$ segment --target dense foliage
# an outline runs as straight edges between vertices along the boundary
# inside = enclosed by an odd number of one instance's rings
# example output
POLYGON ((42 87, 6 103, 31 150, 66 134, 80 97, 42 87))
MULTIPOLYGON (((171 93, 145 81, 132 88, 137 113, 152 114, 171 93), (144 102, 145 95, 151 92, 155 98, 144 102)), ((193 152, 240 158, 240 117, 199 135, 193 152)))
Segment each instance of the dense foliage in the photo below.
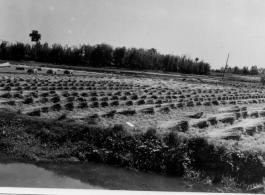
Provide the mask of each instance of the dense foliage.
POLYGON ((205 172, 209 176, 218 182, 222 176, 228 176, 232 177, 240 184, 260 183, 265 171, 256 153, 233 150, 229 150, 224 146, 217 146, 210 143, 204 138, 196 137, 181 137, 178 132, 171 132, 163 135, 157 134, 156 129, 150 129, 145 133, 132 134, 119 125, 107 129, 94 125, 83 125, 70 122, 47 120, 32 117, 28 117, 5 110, 1 110, 0 115, 0 148, 16 156, 31 159, 49 159, 55 161, 59 159, 72 157, 77 158, 82 161, 94 161, 127 167, 133 169, 162 173, 182 175, 191 169, 205 172))
POLYGON ((187 58, 185 55, 179 56, 169 54, 165 55, 158 52, 154 48, 150 49, 143 49, 119 47, 115 48, 105 43, 92 46, 90 45, 83 45, 68 47, 67 44, 64 48, 61 44, 54 44, 50 46, 46 43, 42 44, 38 42, 34 45, 19 43, 9 43, 3 40, 0 46, 0 59, 5 60, 33 60, 37 61, 57 64, 90 66, 99 67, 108 67, 127 68, 141 70, 154 70, 175 72, 197 74, 202 74, 206 75, 210 73, 210 64, 201 61, 197 58, 194 60, 187 58))

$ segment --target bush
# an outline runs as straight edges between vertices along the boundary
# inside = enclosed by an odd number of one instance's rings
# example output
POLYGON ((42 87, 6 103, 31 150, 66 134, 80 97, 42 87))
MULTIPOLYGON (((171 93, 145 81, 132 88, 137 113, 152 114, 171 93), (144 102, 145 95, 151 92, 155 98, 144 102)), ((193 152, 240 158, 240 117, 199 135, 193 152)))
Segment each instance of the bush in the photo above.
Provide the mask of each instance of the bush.
POLYGON ((150 137, 156 137, 157 135, 157 129, 153 127, 149 127, 145 133, 145 136, 150 137))
POLYGON ((187 171, 192 170, 200 171, 204 172, 206 176, 212 176, 216 180, 224 175, 234 178, 237 183, 246 183, 261 182, 264 175, 264 169, 258 158, 259 153, 251 152, 244 152, 231 150, 219 145, 209 143, 205 138, 196 137, 182 138, 181 133, 173 132, 164 135, 163 139, 157 135, 156 129, 152 128, 145 133, 140 133, 133 136, 127 136, 126 131, 121 125, 117 125, 112 128, 104 128, 96 126, 100 120, 98 116, 88 118, 93 125, 69 123, 64 121, 49 120, 45 120, 34 117, 28 117, 11 112, 7 110, 0 110, 0 116, 1 120, 0 129, 6 129, 5 137, 0 140, 1 147, 10 153, 19 157, 31 157, 35 155, 39 155, 44 159, 53 159, 56 161, 72 155, 82 160, 94 161, 124 166, 134 169, 162 173, 182 175, 187 171))
POLYGON ((101 121, 100 117, 94 118, 86 117, 84 120, 87 124, 92 125, 98 125, 100 122, 101 121))
POLYGON ((120 124, 115 124, 111 130, 113 134, 116 134, 127 133, 126 129, 125 129, 124 125, 120 124))

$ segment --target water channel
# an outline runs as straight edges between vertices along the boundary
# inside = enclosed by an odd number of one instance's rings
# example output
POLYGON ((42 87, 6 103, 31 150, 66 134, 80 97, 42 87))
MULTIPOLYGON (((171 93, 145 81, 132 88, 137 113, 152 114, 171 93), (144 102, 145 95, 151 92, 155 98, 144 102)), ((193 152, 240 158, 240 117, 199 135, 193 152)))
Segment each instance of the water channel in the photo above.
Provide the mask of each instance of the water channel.
POLYGON ((122 190, 160 191, 174 191, 183 192, 187 191, 192 192, 203 192, 212 191, 214 187, 197 186, 180 178, 134 171, 123 168, 117 167, 94 163, 80 163, 76 164, 68 163, 36 163, 34 164, 12 158, 0 153, 0 187, 18 187, 51 188, 64 188, 87 189, 99 189, 122 190))

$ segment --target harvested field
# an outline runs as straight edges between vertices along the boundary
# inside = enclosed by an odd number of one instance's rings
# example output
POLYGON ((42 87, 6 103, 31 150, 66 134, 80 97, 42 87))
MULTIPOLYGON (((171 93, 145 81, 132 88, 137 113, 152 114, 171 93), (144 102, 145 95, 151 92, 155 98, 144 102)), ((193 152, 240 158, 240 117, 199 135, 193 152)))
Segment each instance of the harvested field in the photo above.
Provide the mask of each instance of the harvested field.
POLYGON ((143 78, 110 74, 95 74, 77 75, 67 72, 67 74, 43 74, 38 72, 33 74, 0 73, 0 106, 32 117, 45 118, 60 120, 70 120, 82 124, 96 125, 106 128, 113 128, 118 124, 122 125, 133 134, 144 133, 151 129, 155 129, 161 136, 174 132, 185 138, 199 137, 204 138, 215 145, 239 151, 254 152, 259 154, 261 158, 265 158, 265 90, 261 88, 241 87, 235 87, 227 85, 169 79, 143 78))
MULTIPOLYGON (((265 115, 265 111, 260 107, 265 101, 265 91, 261 89, 240 88, 219 86, 203 83, 196 83, 171 79, 139 78, 116 75, 103 75, 103 74, 82 76, 72 75, 73 71, 66 71, 68 75, 40 74, 20 74, 2 73, 0 76, 0 97, 1 107, 7 107, 15 111, 19 111, 31 116, 37 116, 45 118, 58 118, 62 113, 66 113, 66 117, 84 123, 87 118, 94 117, 99 118, 100 125, 107 127, 117 124, 125 124, 129 122, 134 125, 135 131, 146 131, 149 127, 157 128, 160 133, 167 131, 165 128, 160 128, 164 124, 174 124, 183 121, 187 121, 190 127, 187 133, 191 132, 200 135, 202 131, 209 131, 202 136, 208 136, 212 138, 227 140, 230 134, 234 133, 233 129, 238 129, 246 124, 241 120, 250 121, 252 117, 259 118, 259 124, 262 124, 262 119, 265 115), (218 127, 223 127, 224 124, 226 128, 221 132, 217 131, 218 127), (220 136, 216 135, 220 132, 220 136)), ((251 128, 240 132, 254 132, 251 128)), ((265 148, 265 144, 261 144, 258 148, 265 148)), ((236 135, 238 141, 243 138, 236 135)), ((263 127, 262 129, 259 133, 263 133, 263 127)), ((254 133, 248 133, 248 136, 254 133)))

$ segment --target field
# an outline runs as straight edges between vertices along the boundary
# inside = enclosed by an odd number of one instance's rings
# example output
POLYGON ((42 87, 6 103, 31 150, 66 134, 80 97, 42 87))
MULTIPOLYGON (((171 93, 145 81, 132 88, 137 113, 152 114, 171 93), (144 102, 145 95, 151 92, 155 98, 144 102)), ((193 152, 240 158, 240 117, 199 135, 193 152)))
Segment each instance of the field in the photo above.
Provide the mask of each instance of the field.
POLYGON ((218 86, 206 83, 201 83, 197 80, 186 81, 169 79, 141 78, 109 74, 82 73, 75 71, 75 75, 65 75, 61 74, 53 75, 47 75, 43 69, 41 73, 35 74, 22 74, 2 73, 0 84, 1 89, 0 98, 1 106, 31 116, 37 116, 43 118, 51 118, 61 120, 74 120, 81 123, 97 124, 106 127, 110 127, 116 124, 122 124, 133 132, 145 131, 150 128, 156 128, 160 134, 172 130, 177 130, 183 132, 183 134, 195 134, 222 142, 226 142, 230 146, 248 150, 256 150, 264 152, 265 144, 265 131, 264 127, 265 121, 265 90, 261 89, 241 88, 222 86, 218 86), (128 125, 128 122, 133 125, 128 125))
POLYGON ((95 125, 105 128, 112 128, 119 123, 128 131, 135 135, 155 129, 159 135, 163 135, 172 132, 178 132, 178 136, 186 138, 199 137, 207 139, 209 143, 217 147, 224 147, 229 150, 259 154, 260 163, 264 164, 265 154, 265 91, 262 86, 237 82, 226 81, 217 83, 204 81, 197 79, 179 79, 147 78, 123 75, 75 71, 72 75, 63 74, 63 69, 60 74, 48 75, 44 69, 36 74, 26 74, 26 70, 15 70, 15 66, 0 74, 0 102, 1 108, 6 108, 14 112, 36 117, 45 121, 45 119, 83 124, 95 125))

